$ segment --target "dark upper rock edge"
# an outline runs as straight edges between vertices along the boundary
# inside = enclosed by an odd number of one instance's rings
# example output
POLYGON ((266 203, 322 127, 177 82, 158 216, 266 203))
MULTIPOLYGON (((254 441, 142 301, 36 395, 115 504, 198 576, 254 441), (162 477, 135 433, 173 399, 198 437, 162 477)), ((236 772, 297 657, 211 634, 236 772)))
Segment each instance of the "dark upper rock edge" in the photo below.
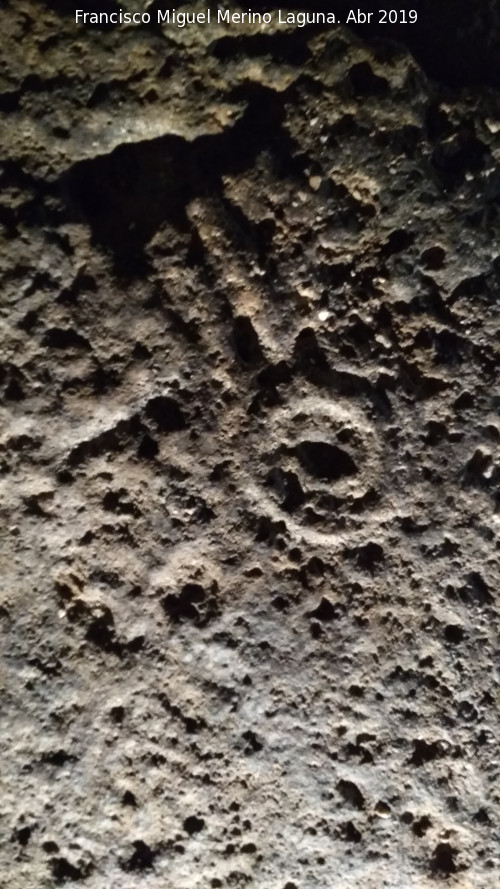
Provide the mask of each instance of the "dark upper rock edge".
MULTIPOLYGON (((427 75, 452 87, 483 85, 500 88, 500 3, 496 0, 477 0, 473 3, 468 0, 417 0, 394 3, 388 2, 374 4, 369 0, 359 0, 355 4, 347 0, 338 0, 334 5, 328 0, 310 0, 302 4, 297 0, 275 0, 275 2, 255 2, 250 5, 254 11, 272 9, 305 9, 312 11, 334 12, 344 19, 352 8, 366 13, 377 11, 379 7, 386 9, 417 9, 419 16, 416 25, 379 25, 375 15, 373 23, 350 27, 363 39, 380 38, 395 41, 405 46, 413 55, 427 75)), ((63 15, 74 15, 75 4, 69 0, 45 0, 44 5, 63 15)), ((99 10, 109 12, 118 10, 120 5, 113 0, 100 0, 99 10)), ((235 0, 236 4, 246 10, 250 7, 246 0, 235 0)), ((216 6, 207 2, 207 7, 216 6)))
MULTIPOLYGON (((353 3, 348 0, 338 0, 333 4, 328 0, 310 0, 307 4, 292 0, 278 0, 274 2, 253 4, 252 9, 294 9, 303 8, 312 11, 334 12, 344 18, 352 8, 366 12, 373 12, 379 9, 417 9, 419 16, 417 25, 380 25, 376 24, 353 26, 353 30, 364 39, 384 38, 396 41, 408 48, 427 75, 452 87, 462 87, 482 84, 500 89, 500 3, 496 0, 438 0, 414 0, 410 2, 383 2, 375 4, 370 0, 363 0, 353 3)), ((242 8, 248 8, 247 2, 239 2, 242 8)))

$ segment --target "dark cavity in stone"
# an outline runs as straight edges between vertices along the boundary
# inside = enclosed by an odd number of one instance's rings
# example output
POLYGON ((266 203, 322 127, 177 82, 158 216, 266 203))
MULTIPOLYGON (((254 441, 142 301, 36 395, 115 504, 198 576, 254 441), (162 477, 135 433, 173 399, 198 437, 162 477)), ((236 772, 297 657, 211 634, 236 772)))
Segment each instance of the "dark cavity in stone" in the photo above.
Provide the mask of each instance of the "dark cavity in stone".
POLYGON ((318 441, 303 441, 296 447, 296 455, 302 467, 311 475, 318 479, 329 481, 335 481, 345 476, 351 476, 357 473, 358 467, 349 453, 336 445, 318 441))

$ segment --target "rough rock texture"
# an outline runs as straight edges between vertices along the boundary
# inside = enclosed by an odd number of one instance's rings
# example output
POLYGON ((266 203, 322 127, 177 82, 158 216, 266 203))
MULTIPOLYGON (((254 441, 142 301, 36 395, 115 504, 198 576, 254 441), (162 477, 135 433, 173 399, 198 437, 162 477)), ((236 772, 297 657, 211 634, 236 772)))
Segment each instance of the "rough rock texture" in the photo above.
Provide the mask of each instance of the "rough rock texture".
MULTIPOLYGON (((347 0, 308 0, 307 10, 334 12, 346 21, 351 10, 359 22, 349 26, 365 38, 375 36, 399 41, 409 48, 425 71, 430 75, 450 85, 486 85, 500 87, 500 0, 438 0, 417 0, 400 3, 374 3, 370 0, 359 0, 354 4, 347 0), (404 17, 400 12, 412 9, 418 12, 417 22, 412 26, 407 25, 408 16, 404 17), (379 15, 379 7, 387 11, 393 10, 392 19, 379 15), (370 20, 365 16, 372 13, 370 20)), ((295 9, 297 5, 293 0, 266 0, 259 8, 295 9)), ((245 0, 240 0, 239 5, 243 9, 249 9, 245 0)))
POLYGON ((76 31, 65 4, 1 3, 3 61, 0 70, 1 363, 0 480, 2 518, 0 883, 12 889, 44 889, 66 883, 98 889, 223 887, 421 889, 446 881, 461 889, 491 887, 499 882, 498 644, 500 440, 499 96, 474 86, 457 92, 429 80, 403 48, 367 43, 343 29, 211 29, 76 31))

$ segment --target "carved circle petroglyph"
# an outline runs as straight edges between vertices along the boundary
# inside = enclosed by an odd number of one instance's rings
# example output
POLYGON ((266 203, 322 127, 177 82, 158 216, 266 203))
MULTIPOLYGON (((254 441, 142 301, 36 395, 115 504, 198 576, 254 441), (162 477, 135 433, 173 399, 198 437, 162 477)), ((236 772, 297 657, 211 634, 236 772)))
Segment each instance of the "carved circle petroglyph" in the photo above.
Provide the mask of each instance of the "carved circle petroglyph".
POLYGON ((382 445, 375 427, 362 410, 345 399, 315 395, 304 398, 295 398, 271 412, 265 432, 251 434, 252 446, 259 457, 260 475, 246 487, 246 494, 253 506, 272 520, 284 522, 292 535, 310 542, 323 543, 346 540, 381 513, 382 507, 379 486, 382 464, 382 445))

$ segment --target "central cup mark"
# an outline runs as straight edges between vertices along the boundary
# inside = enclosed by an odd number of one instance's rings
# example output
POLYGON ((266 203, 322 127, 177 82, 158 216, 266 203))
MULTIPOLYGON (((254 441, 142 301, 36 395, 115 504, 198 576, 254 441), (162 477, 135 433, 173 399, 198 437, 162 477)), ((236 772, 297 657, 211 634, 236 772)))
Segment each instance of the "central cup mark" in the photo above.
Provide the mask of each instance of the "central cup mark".
POLYGON ((325 481, 336 481, 343 477, 355 475, 358 471, 358 467, 349 453, 336 445, 321 441, 304 441, 296 446, 295 453, 303 469, 315 478, 325 481))

